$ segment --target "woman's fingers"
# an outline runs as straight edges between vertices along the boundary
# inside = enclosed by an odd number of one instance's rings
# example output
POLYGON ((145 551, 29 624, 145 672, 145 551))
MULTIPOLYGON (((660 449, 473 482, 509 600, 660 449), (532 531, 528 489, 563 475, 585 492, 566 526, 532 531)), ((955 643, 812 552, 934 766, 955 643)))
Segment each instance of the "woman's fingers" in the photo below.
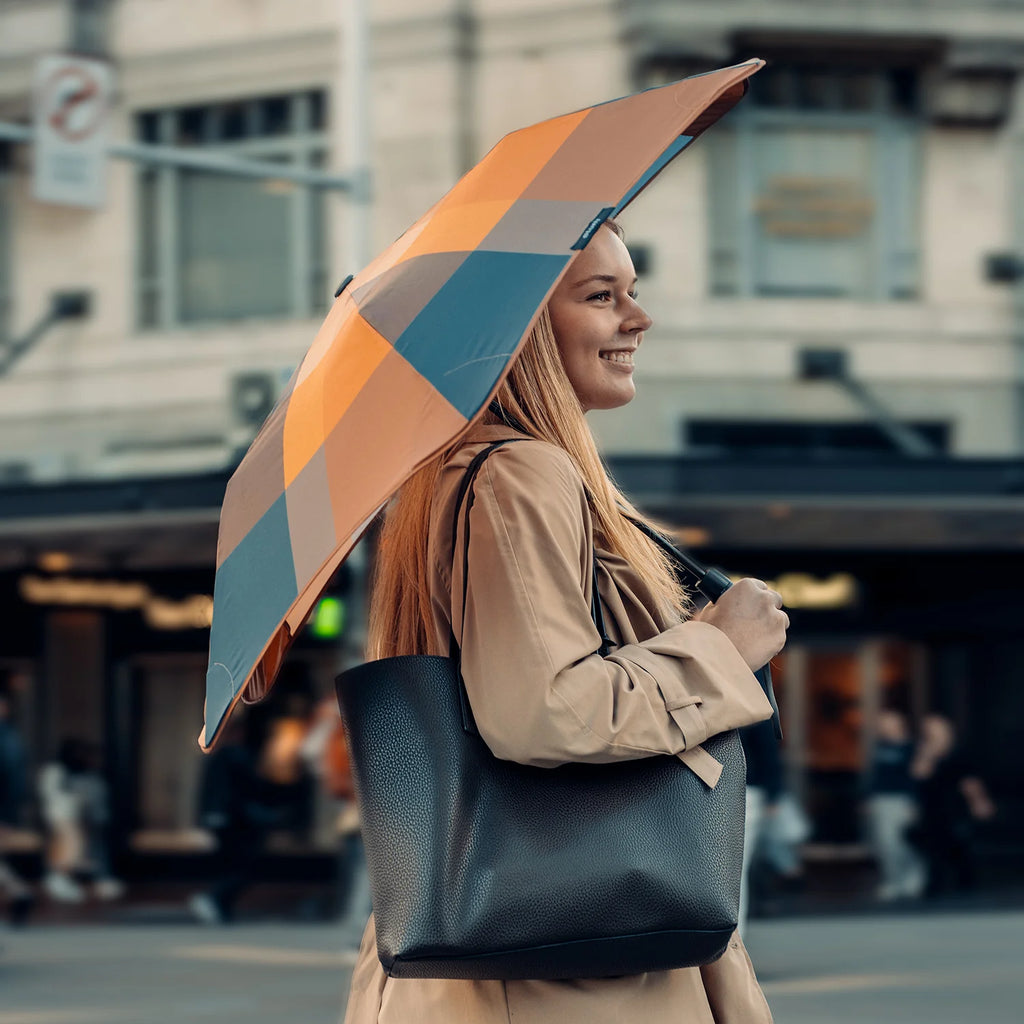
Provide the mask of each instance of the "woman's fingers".
POLYGON ((718 628, 726 634, 752 669, 760 668, 784 647, 790 620, 783 608, 782 596, 760 579, 746 578, 739 581, 721 596, 716 603, 703 611, 700 617, 718 628))

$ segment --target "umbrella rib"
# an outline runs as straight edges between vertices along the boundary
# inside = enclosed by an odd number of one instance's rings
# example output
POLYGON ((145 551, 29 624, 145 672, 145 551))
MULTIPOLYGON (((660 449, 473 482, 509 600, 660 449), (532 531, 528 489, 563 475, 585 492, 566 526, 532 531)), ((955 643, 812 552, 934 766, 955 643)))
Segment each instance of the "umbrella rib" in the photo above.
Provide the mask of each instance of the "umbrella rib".
POLYGON ((508 360, 516 353, 512 352, 510 353, 501 353, 489 356, 481 357, 461 363, 445 372, 443 375, 448 376, 474 364, 499 359, 508 360))

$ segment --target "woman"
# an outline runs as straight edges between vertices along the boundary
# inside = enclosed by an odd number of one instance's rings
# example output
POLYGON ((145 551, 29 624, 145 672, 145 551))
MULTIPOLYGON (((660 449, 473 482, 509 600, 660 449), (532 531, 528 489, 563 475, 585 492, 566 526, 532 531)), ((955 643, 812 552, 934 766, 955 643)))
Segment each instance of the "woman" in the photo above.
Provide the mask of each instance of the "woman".
MULTIPOLYGON (((479 733, 498 757, 544 767, 571 761, 607 762, 675 752, 706 781, 714 782, 718 765, 699 745, 710 735, 765 719, 771 708, 752 672, 782 649, 788 624, 779 595, 757 580, 737 582, 716 604, 686 621, 690 605, 662 553, 622 516, 621 508, 638 515, 607 478, 584 418, 586 411, 623 406, 634 397, 633 358, 651 320, 636 301, 634 268, 616 226, 601 228, 561 281, 497 395, 497 407, 458 446, 429 463, 404 486, 384 525, 371 608, 370 656, 447 652, 450 622, 461 646, 463 675, 479 733), (461 564, 453 564, 451 528, 458 487, 471 458, 494 439, 523 437, 535 438, 499 448, 486 459, 476 479, 465 606, 461 564), (602 659, 590 608, 594 550, 607 629, 616 649, 602 659)), ((509 1024, 603 1024, 637 1020, 715 1024, 758 1024, 772 1019, 738 936, 720 960, 706 967, 587 981, 481 981, 386 979, 377 961, 372 918, 363 939, 351 986, 346 1024, 509 1024)))

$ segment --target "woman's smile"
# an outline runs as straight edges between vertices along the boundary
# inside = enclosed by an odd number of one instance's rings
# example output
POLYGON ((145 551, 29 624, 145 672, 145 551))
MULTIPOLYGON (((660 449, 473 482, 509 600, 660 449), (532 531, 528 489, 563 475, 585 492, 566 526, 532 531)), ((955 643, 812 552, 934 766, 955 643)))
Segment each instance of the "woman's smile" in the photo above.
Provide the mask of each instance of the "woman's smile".
POLYGON ((632 372, 634 365, 634 361, 633 350, 613 350, 599 353, 600 358, 611 363, 618 369, 622 369, 632 372))
POLYGON ((602 228, 578 257, 553 293, 548 308, 563 366, 583 410, 616 408, 630 402, 636 393, 633 378, 635 352, 652 322, 637 300, 635 270, 625 245, 611 228, 602 228))

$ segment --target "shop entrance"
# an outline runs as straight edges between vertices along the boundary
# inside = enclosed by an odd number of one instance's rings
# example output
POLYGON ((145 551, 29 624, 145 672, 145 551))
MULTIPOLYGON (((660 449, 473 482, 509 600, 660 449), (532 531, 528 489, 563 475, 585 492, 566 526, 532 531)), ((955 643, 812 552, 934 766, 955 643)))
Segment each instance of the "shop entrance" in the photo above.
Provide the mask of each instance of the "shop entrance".
POLYGON ((198 791, 202 757, 197 744, 197 721, 201 722, 206 664, 201 654, 162 655, 139 657, 135 663, 137 714, 136 782, 138 786, 137 826, 146 835, 162 834, 166 842, 171 834, 188 835, 196 823, 195 803, 198 791))
POLYGON ((924 648, 902 640, 886 638, 820 637, 792 644, 773 663, 785 734, 783 753, 788 785, 809 816, 812 827, 810 842, 824 850, 853 852, 862 841, 860 813, 865 775, 871 759, 877 714, 883 707, 896 707, 916 719, 927 704, 924 648))
MULTIPOLYGON (((211 848, 211 836, 199 827, 198 808, 206 758, 200 751, 197 739, 201 725, 207 660, 202 653, 141 654, 126 660, 115 674, 116 735, 119 794, 128 847, 135 853, 172 855, 204 852, 211 848)), ((271 846, 282 850, 332 848, 335 810, 303 756, 302 746, 314 720, 319 702, 329 697, 338 656, 332 651, 315 652, 292 658, 269 699, 254 708, 236 711, 235 720, 248 721, 252 731, 243 730, 246 744, 255 736, 256 765, 269 795, 292 809, 271 837, 271 846)), ((225 742, 243 742, 241 736, 225 742)))

